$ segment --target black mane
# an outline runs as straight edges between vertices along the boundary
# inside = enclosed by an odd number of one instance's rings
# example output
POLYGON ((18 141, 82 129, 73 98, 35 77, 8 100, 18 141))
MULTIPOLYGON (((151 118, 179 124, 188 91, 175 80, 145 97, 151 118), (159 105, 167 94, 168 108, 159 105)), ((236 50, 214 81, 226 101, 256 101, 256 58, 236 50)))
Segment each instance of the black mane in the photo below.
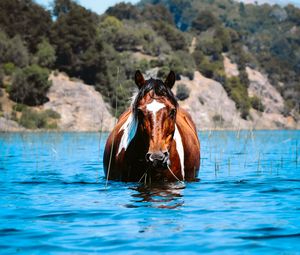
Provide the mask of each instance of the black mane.
POLYGON ((178 104, 177 100, 175 96, 169 87, 165 86, 165 85, 161 80, 157 79, 150 78, 150 79, 146 81, 146 83, 139 91, 133 103, 132 110, 135 117, 137 114, 137 109, 138 103, 146 94, 152 90, 153 90, 154 94, 153 98, 155 98, 155 96, 162 96, 167 97, 176 108, 177 108, 178 104))

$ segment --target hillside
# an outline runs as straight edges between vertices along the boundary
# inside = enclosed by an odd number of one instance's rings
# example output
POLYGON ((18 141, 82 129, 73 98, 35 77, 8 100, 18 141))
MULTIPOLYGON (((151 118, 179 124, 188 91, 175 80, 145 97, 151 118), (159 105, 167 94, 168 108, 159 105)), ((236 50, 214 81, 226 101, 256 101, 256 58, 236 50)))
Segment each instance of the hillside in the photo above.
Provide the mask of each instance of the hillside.
MULTIPOLYGON (((283 128, 294 129, 300 129, 300 121, 296 122, 292 117, 286 117, 282 115, 283 99, 278 92, 270 84, 266 76, 255 70, 248 68, 250 83, 249 94, 259 96, 267 107, 263 113, 253 109, 251 109, 249 121, 241 118, 239 110, 236 107, 235 103, 227 94, 223 86, 219 82, 205 77, 198 72, 195 72, 193 81, 185 77, 176 82, 173 90, 174 94, 178 94, 178 87, 184 85, 189 91, 189 97, 184 100, 179 100, 179 105, 190 112, 199 130, 230 129, 236 130, 247 129, 279 129, 283 128)), ((32 112, 37 112, 41 114, 46 111, 52 111, 58 114, 59 118, 55 120, 56 126, 49 128, 63 131, 107 131, 111 130, 116 120, 109 111, 110 108, 108 104, 104 102, 102 96, 91 86, 84 84, 78 80, 71 80, 63 74, 53 75, 49 77, 53 84, 47 94, 49 101, 43 105, 30 108, 32 112)), ((0 131, 21 131, 30 130, 30 125, 25 128, 18 123, 22 123, 22 112, 17 112, 18 118, 12 121, 10 117, 15 111, 17 104, 10 100, 7 94, 3 91, 4 95, 0 98, 0 102, 5 109, 6 114, 0 118, 0 131)), ((224 64, 226 68, 228 76, 237 75, 237 66, 225 57, 224 64)), ((36 121, 36 114, 27 115, 25 126, 32 121, 36 121)), ((153 70, 148 75, 156 77, 156 70, 153 70)), ((43 129, 50 129, 44 125, 43 129)), ((22 108, 23 114, 27 111, 22 108)))
MULTIPOLYGON (((0 78, 2 89, 0 95, 0 115, 5 117, 6 127, 16 121, 24 127, 31 129, 98 130, 101 120, 97 108, 109 109, 110 114, 104 113, 110 120, 113 114, 117 116, 129 106, 129 100, 135 88, 132 80, 134 72, 138 69, 163 79, 171 68, 176 72, 179 89, 178 96, 188 97, 180 103, 186 108, 190 109, 200 129, 221 128, 297 128, 300 118, 299 106, 300 100, 300 36, 300 10, 292 5, 285 6, 257 5, 240 3, 228 0, 223 1, 219 0, 143 0, 137 5, 121 3, 109 8, 104 15, 98 15, 70 0, 54 0, 52 11, 48 11, 32 1, 2 0, 0 5, 0 78), (61 77, 48 79, 53 70, 66 73, 72 80, 61 77), (74 86, 83 93, 70 92, 71 96, 67 97, 64 91, 74 86), (87 106, 89 92, 94 95, 93 103, 87 106), (12 106, 10 111, 6 110, 8 100, 12 106), (72 83, 79 78, 83 83, 72 83), (103 108, 102 97, 107 105, 103 108), (53 91, 58 94, 54 100, 53 91), (56 85, 63 81, 64 86, 56 85), (205 94, 200 96, 199 90, 205 94)), ((104 129, 109 129, 111 124, 107 124, 104 129)))
MULTIPOLYGON (((101 95, 91 86, 84 84, 78 80, 73 81, 63 74, 52 75, 52 73, 49 79, 52 81, 52 85, 47 94, 49 101, 41 106, 32 107, 29 109, 33 112, 41 113, 49 111, 55 112, 59 117, 55 120, 56 125, 55 127, 51 127, 44 126, 45 129, 56 129, 62 131, 107 131, 111 130, 115 123, 115 118, 110 114, 109 109, 110 107, 104 101, 101 95)), ((6 108, 6 115, 0 119, 0 131, 20 131, 25 130, 18 122, 22 124, 21 117, 17 118, 17 121, 10 120, 9 116, 16 108, 17 104, 7 98, 7 96, 3 96, 0 101, 6 108)), ((30 129, 30 126, 26 126, 29 123, 37 121, 35 114, 31 114, 26 118, 25 126, 30 129)), ((27 110, 21 109, 17 114, 20 116, 27 110)))

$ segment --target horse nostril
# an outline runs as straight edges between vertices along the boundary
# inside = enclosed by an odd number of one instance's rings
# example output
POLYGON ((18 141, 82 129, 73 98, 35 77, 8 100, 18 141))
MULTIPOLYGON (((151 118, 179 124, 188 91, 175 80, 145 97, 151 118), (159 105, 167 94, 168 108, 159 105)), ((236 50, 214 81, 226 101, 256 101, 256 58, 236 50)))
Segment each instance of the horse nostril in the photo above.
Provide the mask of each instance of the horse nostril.
POLYGON ((169 153, 170 152, 166 151, 163 153, 165 158, 168 158, 169 157, 169 153))
POLYGON ((147 162, 152 161, 150 157, 151 157, 151 153, 147 153, 145 156, 145 158, 147 162))
POLYGON ((151 154, 149 159, 151 160, 149 161, 153 161, 162 162, 164 160, 165 156, 162 152, 156 152, 151 154))

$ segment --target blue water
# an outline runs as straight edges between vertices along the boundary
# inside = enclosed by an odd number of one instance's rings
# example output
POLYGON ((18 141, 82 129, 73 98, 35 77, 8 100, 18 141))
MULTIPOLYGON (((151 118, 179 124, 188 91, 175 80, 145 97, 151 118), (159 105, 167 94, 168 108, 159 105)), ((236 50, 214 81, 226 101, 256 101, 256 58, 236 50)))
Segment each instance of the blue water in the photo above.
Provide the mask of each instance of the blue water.
POLYGON ((143 184, 114 182, 105 182, 102 166, 102 155, 107 134, 93 133, 28 133, 0 134, 0 254, 132 254, 196 254, 200 253, 213 254, 300 254, 300 131, 263 131, 251 132, 200 132, 202 158, 199 182, 147 186, 143 184))

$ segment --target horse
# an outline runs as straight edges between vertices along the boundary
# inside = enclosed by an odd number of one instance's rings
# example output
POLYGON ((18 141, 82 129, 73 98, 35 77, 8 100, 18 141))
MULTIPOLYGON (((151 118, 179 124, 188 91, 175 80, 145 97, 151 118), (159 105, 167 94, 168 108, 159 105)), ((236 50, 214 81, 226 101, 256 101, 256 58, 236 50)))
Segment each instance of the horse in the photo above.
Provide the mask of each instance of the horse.
POLYGON ((135 77, 135 83, 139 89, 129 108, 120 116, 117 123, 108 137, 105 147, 103 162, 105 175, 108 180, 116 180, 128 182, 159 182, 192 181, 196 180, 199 171, 200 161, 200 144, 195 125, 189 113, 179 106, 176 98, 171 90, 175 83, 176 77, 174 72, 170 71, 165 81, 151 78, 146 81, 141 72, 136 70, 135 77))

